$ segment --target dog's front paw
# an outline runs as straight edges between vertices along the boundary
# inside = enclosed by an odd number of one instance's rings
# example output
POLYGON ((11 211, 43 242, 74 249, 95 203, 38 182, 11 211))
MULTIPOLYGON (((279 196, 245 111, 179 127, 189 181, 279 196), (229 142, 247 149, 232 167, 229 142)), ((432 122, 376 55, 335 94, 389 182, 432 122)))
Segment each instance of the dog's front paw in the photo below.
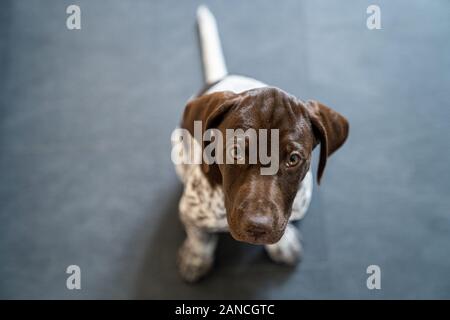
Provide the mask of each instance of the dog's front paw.
POLYGON ((299 232, 297 230, 293 225, 288 224, 288 225, 282 238, 278 242, 274 244, 266 245, 265 248, 270 258, 275 262, 288 265, 295 265, 300 261, 302 253, 302 249, 299 232))
POLYGON ((203 252, 200 248, 196 248, 190 244, 188 240, 186 240, 180 249, 178 255, 178 268, 181 275, 184 280, 188 282, 192 283, 197 281, 205 275, 206 275, 211 268, 213 264, 213 256, 207 252, 203 252))

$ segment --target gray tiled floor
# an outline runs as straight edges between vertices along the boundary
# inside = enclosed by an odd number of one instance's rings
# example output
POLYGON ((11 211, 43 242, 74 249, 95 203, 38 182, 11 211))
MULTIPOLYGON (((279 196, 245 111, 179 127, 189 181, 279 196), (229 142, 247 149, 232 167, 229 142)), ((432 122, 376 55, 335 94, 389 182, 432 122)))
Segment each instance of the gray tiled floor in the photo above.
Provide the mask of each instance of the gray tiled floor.
POLYGON ((186 99, 202 85, 194 18, 197 1, 76 1, 82 8, 82 31, 68 31, 65 27, 65 8, 71 1, 2 1, 0 5, 0 298, 450 298, 450 226, 449 173, 450 36, 449 1, 377 1, 382 10, 382 30, 370 31, 365 27, 366 9, 371 1, 284 1, 282 6, 272 1, 208 1, 218 20, 229 70, 276 85, 302 98, 317 98, 349 117, 352 132, 346 146, 330 160, 321 189, 316 188, 310 212, 300 226, 304 238, 305 254, 303 263, 295 269, 273 265, 258 247, 241 244, 224 235, 219 247, 216 272, 195 287, 182 283, 175 270, 175 254, 184 234, 177 217, 177 203, 181 190, 170 161, 170 132, 178 123, 186 99), (365 268, 372 263, 382 266, 382 291, 367 291, 365 268), (67 291, 65 267, 76 263, 82 268, 82 291, 67 291))

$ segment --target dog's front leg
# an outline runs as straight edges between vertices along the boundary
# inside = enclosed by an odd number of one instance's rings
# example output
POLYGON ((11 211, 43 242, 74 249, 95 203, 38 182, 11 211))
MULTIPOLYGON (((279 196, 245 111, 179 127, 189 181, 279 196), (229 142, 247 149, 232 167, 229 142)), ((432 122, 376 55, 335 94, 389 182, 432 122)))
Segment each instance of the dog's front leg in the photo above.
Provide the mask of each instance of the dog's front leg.
POLYGON ((217 234, 207 232, 192 226, 186 226, 187 237, 179 251, 178 256, 178 265, 179 271, 184 280, 190 282, 194 282, 198 280, 203 276, 211 269, 214 259, 214 254, 217 243, 217 234))
POLYGON ((266 245, 265 244, 265 248, 270 258, 275 262, 290 265, 294 265, 300 260, 302 252, 302 248, 300 240, 300 236, 298 231, 295 226, 289 223, 286 228, 285 232, 281 239, 277 243, 266 245))

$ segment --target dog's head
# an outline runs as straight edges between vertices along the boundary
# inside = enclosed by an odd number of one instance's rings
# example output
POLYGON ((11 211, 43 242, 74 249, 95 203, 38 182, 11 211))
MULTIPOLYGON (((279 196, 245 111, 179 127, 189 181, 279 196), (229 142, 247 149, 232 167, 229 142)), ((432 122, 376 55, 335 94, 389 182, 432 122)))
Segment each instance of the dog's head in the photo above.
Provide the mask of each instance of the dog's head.
MULTIPOLYGON (((311 154, 316 145, 320 144, 320 157, 317 176, 318 182, 320 182, 328 157, 344 143, 347 137, 349 126, 347 120, 336 112, 320 103, 313 101, 303 102, 277 88, 267 87, 250 90, 239 94, 228 92, 218 92, 202 96, 191 101, 185 109, 182 126, 194 134, 194 121, 203 121, 203 131, 210 129, 220 130, 225 138, 227 129, 268 129, 266 130, 278 129, 278 171, 271 175, 262 175, 260 169, 267 165, 260 162, 249 164, 249 162, 238 164, 202 164, 203 171, 212 185, 222 184, 225 204, 230 232, 235 239, 256 244, 276 243, 283 234, 291 213, 292 205, 300 184, 310 167, 311 154)), ((224 142, 223 147, 223 155, 229 153, 230 142, 224 142)), ((244 143, 245 155, 249 154, 248 143, 244 143)), ((268 143, 277 143, 269 139, 268 143)), ((207 143, 203 143, 203 148, 207 147, 207 143)))

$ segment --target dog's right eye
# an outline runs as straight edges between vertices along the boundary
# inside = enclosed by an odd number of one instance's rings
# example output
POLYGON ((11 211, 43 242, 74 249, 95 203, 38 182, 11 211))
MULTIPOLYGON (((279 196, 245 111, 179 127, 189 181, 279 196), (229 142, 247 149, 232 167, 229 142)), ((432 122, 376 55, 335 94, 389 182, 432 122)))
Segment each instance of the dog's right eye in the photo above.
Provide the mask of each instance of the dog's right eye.
POLYGON ((237 161, 243 160, 245 155, 245 149, 244 151, 239 143, 237 143, 232 145, 228 148, 228 152, 232 159, 236 160, 237 161))
POLYGON ((286 166, 290 168, 297 166, 300 162, 301 161, 301 157, 300 157, 299 153, 294 151, 290 154, 287 163, 286 161, 286 166))

